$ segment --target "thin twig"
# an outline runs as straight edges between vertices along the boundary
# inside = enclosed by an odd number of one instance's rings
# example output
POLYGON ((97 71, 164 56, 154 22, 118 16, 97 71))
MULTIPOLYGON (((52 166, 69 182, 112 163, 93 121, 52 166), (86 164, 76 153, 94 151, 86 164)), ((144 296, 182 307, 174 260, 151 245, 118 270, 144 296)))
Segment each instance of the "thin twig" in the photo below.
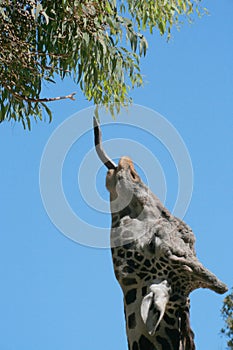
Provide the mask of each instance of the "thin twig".
POLYGON ((75 100, 74 95, 77 93, 75 92, 74 92, 70 94, 65 96, 61 96, 48 98, 30 98, 22 95, 16 92, 12 91, 12 89, 8 86, 7 85, 7 90, 17 99, 23 101, 36 103, 37 102, 51 102, 60 100, 65 99, 70 99, 74 101, 75 100))

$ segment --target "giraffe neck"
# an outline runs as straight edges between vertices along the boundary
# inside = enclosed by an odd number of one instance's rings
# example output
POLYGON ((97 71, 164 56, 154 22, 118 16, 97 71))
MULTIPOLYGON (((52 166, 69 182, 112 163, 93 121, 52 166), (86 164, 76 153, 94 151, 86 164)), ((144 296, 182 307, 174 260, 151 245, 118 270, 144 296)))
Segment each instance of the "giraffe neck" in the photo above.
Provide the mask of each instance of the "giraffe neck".
MULTIPOLYGON (((150 237, 145 234, 134 241, 130 235, 129 243, 125 244, 124 240, 127 234, 134 235, 134 231, 140 232, 140 228, 134 225, 142 223, 137 219, 129 231, 127 227, 127 220, 130 213, 129 208, 125 208, 129 213, 112 213, 112 230, 111 235, 113 263, 116 277, 122 289, 124 296, 124 305, 127 335, 129 350, 195 350, 194 339, 194 335, 190 327, 189 318, 189 300, 186 293, 186 282, 182 279, 182 275, 177 278, 177 267, 168 265, 168 261, 162 257, 154 255, 155 247, 152 240, 150 244, 150 237), (152 326, 143 320, 142 309, 143 300, 151 293, 151 287, 164 282, 168 283, 169 295, 168 301, 162 319, 158 318, 157 310, 150 307, 149 312, 150 313, 149 322, 152 322, 152 326), (180 283, 183 283, 183 290, 185 294, 181 294, 180 283), (159 319, 158 326, 154 329, 153 327, 159 319), (170 282, 172 282, 173 286, 171 291, 170 282)), ((130 222, 134 222, 131 217, 130 222)))
POLYGON ((124 299, 124 305, 128 346, 129 350, 195 350, 194 339, 194 335, 190 327, 189 318, 189 303, 187 299, 186 305, 181 307, 177 301, 171 302, 168 303, 164 316, 154 334, 150 335, 143 322, 140 313, 140 307, 143 296, 148 292, 147 286, 135 287, 130 286, 130 287, 123 290, 125 298, 124 299))

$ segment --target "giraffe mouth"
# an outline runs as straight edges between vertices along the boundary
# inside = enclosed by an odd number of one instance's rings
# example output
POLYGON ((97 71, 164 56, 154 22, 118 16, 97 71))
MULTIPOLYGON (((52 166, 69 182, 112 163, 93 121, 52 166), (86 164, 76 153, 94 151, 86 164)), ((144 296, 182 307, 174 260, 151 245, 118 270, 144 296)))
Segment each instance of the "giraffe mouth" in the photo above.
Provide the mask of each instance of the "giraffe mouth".
POLYGON ((95 117, 93 119, 94 135, 94 139, 96 151, 100 159, 109 170, 112 169, 116 170, 117 166, 105 152, 103 149, 102 142, 102 134, 100 129, 99 124, 95 117))

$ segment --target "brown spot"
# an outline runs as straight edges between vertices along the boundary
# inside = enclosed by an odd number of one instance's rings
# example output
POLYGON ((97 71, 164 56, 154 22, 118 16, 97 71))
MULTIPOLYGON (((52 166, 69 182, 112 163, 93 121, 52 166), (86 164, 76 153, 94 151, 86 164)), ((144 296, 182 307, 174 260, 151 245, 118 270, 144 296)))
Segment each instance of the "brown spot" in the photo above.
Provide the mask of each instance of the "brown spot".
POLYGON ((142 296, 145 296, 147 292, 147 287, 145 286, 143 287, 142 288, 142 296))
MULTIPOLYGON (((151 340, 147 339, 144 335, 142 335, 139 340, 139 344, 140 350, 156 350, 154 346, 150 341, 151 340)), ((167 350, 168 350, 170 349, 166 349, 167 350)), ((165 350, 165 349, 164 347, 164 350, 165 350)))
POLYGON ((122 282, 125 286, 133 285, 131 284, 136 284, 137 283, 136 279, 132 278, 124 278, 123 277, 122 282))
POLYGON ((145 266, 150 267, 151 267, 151 263, 147 258, 144 263, 145 266))
POLYGON ((118 256, 123 258, 125 255, 125 250, 121 249, 119 249, 117 253, 118 256))
POLYGON ((136 300, 136 291, 137 293, 136 289, 132 289, 128 291, 125 296, 125 300, 127 305, 131 304, 132 303, 136 300))
POLYGON ((132 348, 132 350, 139 350, 139 348, 137 342, 134 341, 132 348))
POLYGON ((133 268, 139 268, 140 265, 132 259, 131 259, 129 260, 128 261, 128 265, 133 268))
POLYGON ((176 322, 176 319, 174 318, 169 317, 166 313, 165 313, 163 317, 164 321, 169 325, 174 326, 176 322))
POLYGON ((141 253, 135 252, 134 256, 136 260, 141 261, 145 258, 140 254, 141 253))
POLYGON ((168 328, 166 326, 165 331, 167 334, 172 345, 172 349, 179 349, 180 335, 179 331, 176 329, 174 329, 168 328))
POLYGON ((134 329, 136 326, 136 320, 135 313, 133 313, 129 315, 128 318, 128 325, 129 329, 134 329))
POLYGON ((162 345, 162 350, 172 350, 170 346, 170 345, 166 339, 161 337, 162 336, 157 336, 156 339, 158 342, 159 343, 162 345))

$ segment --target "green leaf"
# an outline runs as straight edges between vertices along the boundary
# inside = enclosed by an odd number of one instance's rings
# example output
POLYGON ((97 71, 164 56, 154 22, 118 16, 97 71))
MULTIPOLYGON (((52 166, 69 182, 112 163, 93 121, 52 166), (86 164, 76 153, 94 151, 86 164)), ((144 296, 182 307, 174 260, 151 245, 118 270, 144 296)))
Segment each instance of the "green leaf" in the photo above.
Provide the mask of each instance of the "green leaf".
POLYGON ((147 49, 148 48, 148 44, 144 36, 140 41, 139 52, 140 56, 142 56, 142 53, 145 57, 147 49))
POLYGON ((41 104, 45 110, 49 117, 49 122, 53 121, 52 120, 52 112, 51 111, 46 104, 47 103, 41 103, 41 104))

